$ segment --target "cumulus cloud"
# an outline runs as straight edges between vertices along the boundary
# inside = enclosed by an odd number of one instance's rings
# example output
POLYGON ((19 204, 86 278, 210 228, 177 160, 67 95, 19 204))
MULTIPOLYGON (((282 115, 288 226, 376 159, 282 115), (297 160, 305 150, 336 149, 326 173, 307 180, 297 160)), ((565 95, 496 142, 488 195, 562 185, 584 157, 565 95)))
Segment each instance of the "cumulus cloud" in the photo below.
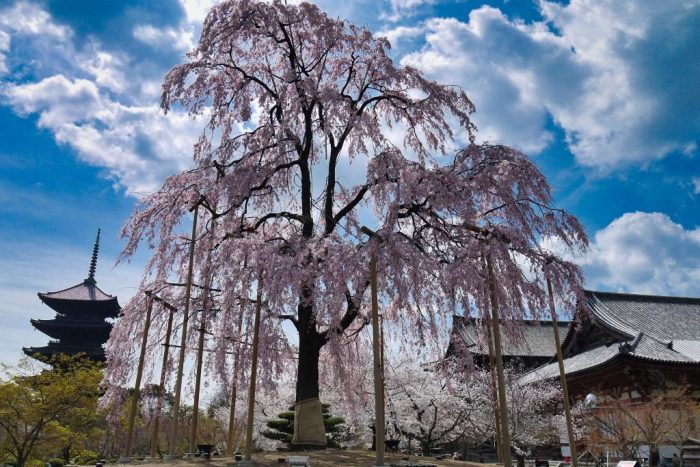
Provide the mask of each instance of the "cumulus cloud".
POLYGON ((38 125, 51 131, 58 143, 70 146, 81 159, 93 165, 106 167, 117 183, 131 193, 141 193, 154 191, 169 173, 186 168, 190 163, 191 148, 202 126, 195 123, 187 115, 176 112, 166 115, 156 106, 128 106, 112 100, 101 92, 96 83, 82 79, 70 79, 60 74, 44 79, 39 82, 12 86, 6 92, 6 96, 13 109, 20 114, 39 114, 38 125))
POLYGON ((222 0, 179 0, 186 14, 187 22, 190 23, 202 23, 211 7, 219 3, 222 0))
POLYGON ((156 48, 169 46, 181 51, 186 51, 191 50, 194 46, 193 31, 190 29, 183 29, 177 30, 173 28, 158 28, 151 25, 137 25, 133 30, 134 37, 140 41, 156 48))
POLYGON ((478 106, 476 118, 483 139, 513 144, 532 152, 541 151, 553 139, 545 127, 549 117, 564 129, 568 145, 580 163, 605 169, 631 164, 643 164, 676 152, 692 155, 696 153, 700 124, 695 116, 700 100, 696 85, 700 72, 698 61, 692 58, 700 46, 700 30, 694 26, 700 21, 700 4, 683 0, 649 3, 612 0, 573 0, 565 5, 543 1, 540 6, 545 21, 530 23, 509 19, 497 9, 487 6, 471 11, 467 22, 450 19, 430 19, 423 24, 426 44, 422 49, 403 57, 403 63, 421 68, 440 81, 462 85, 478 106))
MULTIPOLYGON (((129 71, 129 56, 120 52, 106 52, 94 38, 78 46, 71 41, 73 34, 70 28, 55 23, 47 12, 36 6, 19 3, 0 12, 0 53, 9 49, 10 38, 32 38, 11 52, 15 61, 24 56, 51 56, 51 60, 37 60, 22 66, 37 77, 31 80, 8 78, 0 89, 0 98, 20 116, 36 115, 38 127, 50 131, 57 143, 70 147, 78 158, 92 165, 104 168, 117 185, 133 195, 155 191, 167 175, 191 166, 192 147, 203 126, 202 122, 195 121, 177 109, 165 116, 157 104, 161 84, 139 78, 137 84, 126 78, 129 71), (37 21, 43 22, 47 27, 39 27, 37 21)), ((147 28, 140 31, 145 39, 158 39, 147 28)), ((0 70, 8 69, 0 54, 0 70)), ((162 34, 169 35, 167 28, 162 34)))
POLYGON ((124 72, 126 61, 114 54, 103 51, 96 47, 96 49, 90 53, 83 54, 85 58, 78 62, 78 66, 89 75, 94 78, 94 82, 101 87, 117 92, 123 91, 126 86, 126 78, 124 72))
POLYGON ((8 89, 7 96, 14 109, 24 115, 31 113, 40 112, 39 125, 45 128, 56 128, 68 122, 79 124, 90 118, 94 118, 100 113, 105 114, 106 108, 101 100, 97 87, 93 82, 82 79, 71 81, 61 75, 45 79, 38 83, 13 86, 8 89))
POLYGON ((392 22, 394 22, 415 12, 416 9, 424 5, 430 5, 435 4, 437 0, 389 0, 390 11, 381 15, 381 19, 392 22))
POLYGON ((424 28, 419 27, 397 26, 399 27, 392 28, 385 31, 381 31, 377 33, 377 36, 382 36, 387 38, 392 45, 392 47, 396 47, 399 42, 404 39, 412 39, 421 36, 424 32, 424 28))
MULTIPOLYGON (((29 41, 34 49, 39 49, 50 43, 59 47, 71 37, 72 33, 70 29, 53 21, 49 14, 39 6, 26 2, 20 1, 0 10, 0 77, 10 72, 12 66, 10 54, 11 49, 15 42, 20 44, 24 41, 29 41)), ((44 66, 41 53, 34 57, 37 66, 44 66)))
POLYGON ((8 8, 2 10, 0 16, 0 26, 16 32, 27 34, 51 36, 56 38, 63 39, 72 34, 70 29, 53 21, 50 15, 38 5, 20 1, 8 8))
POLYGON ((545 129, 548 108, 541 102, 541 95, 561 87, 561 82, 580 83, 586 79, 587 70, 571 60, 571 52, 556 35, 539 33, 531 27, 520 23, 511 23, 497 8, 483 7, 471 12, 467 23, 454 19, 432 19, 425 22, 426 45, 422 50, 406 55, 401 63, 422 69, 442 82, 460 84, 477 105, 476 121, 480 139, 495 142, 513 144, 528 152, 538 152, 545 148, 554 137, 545 129))
MULTIPOLYGON (((586 255, 570 258, 582 266, 585 273, 587 287, 595 290, 618 291, 632 293, 691 296, 700 296, 700 227, 688 229, 670 219, 666 214, 658 213, 632 212, 624 214, 596 233, 591 244, 591 249, 586 255)), ((546 242, 546 247, 561 253, 564 249, 546 242)))

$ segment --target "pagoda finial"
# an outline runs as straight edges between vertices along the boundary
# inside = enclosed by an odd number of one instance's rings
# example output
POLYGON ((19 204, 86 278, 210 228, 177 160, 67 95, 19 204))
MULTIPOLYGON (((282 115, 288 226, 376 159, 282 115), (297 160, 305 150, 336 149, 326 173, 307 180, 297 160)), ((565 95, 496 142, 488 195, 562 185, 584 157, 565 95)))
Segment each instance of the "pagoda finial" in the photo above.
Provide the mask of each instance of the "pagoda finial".
POLYGON ((95 282, 94 276, 96 268, 97 261, 99 249, 100 233, 102 229, 98 228, 97 234, 94 246, 91 260, 89 270, 88 281, 95 282))

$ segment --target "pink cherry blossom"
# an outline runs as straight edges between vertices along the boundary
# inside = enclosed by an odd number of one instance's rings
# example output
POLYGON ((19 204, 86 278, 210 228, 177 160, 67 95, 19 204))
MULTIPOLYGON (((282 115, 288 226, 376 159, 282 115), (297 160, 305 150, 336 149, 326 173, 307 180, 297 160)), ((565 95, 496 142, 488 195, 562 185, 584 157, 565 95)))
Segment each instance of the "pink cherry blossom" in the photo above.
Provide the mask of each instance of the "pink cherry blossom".
MULTIPOLYGON (((586 249, 587 238, 577 219, 553 207, 550 188, 542 173, 525 155, 510 147, 475 143, 475 129, 469 117, 475 108, 461 89, 428 80, 413 68, 396 66, 387 54, 390 44, 367 29, 330 17, 313 4, 288 5, 278 1, 228 0, 212 8, 205 21, 198 46, 164 78, 162 104, 165 111, 178 106, 209 121, 194 149, 194 168, 168 177, 159 191, 145 197, 122 231, 128 241, 122 257, 129 258, 143 242, 153 251, 141 288, 155 291, 180 304, 183 289, 167 282, 183 282, 187 265, 190 210, 198 203, 200 216, 195 259, 195 284, 203 284, 210 273, 216 311, 209 318, 208 368, 214 368, 227 388, 234 377, 242 384, 250 361, 250 335, 258 273, 264 275, 260 362, 262 385, 272 385, 284 364, 297 364, 296 401, 318 397, 320 349, 328 349, 337 375, 358 361, 348 344, 365 324, 368 311, 368 264, 371 253, 378 255, 379 284, 387 325, 422 343, 444 334, 455 307, 479 316, 489 310, 484 256, 491 255, 498 279, 498 298, 504 323, 509 324, 546 309, 542 271, 547 268, 562 307, 574 308, 581 297, 582 274, 576 266, 553 257, 540 246, 547 236, 573 248, 586 249), (281 324, 288 320, 297 331, 298 343, 290 347, 281 324), (363 176, 358 183, 339 170, 341 162, 363 176), (233 354, 239 355, 241 371, 232 377, 233 354), (401 131, 399 142, 388 138, 387 128, 401 131)), ((143 310, 138 295, 125 309, 108 345, 110 382, 126 381, 133 356, 133 338, 141 331, 143 310)), ((155 313, 154 327, 164 328, 165 313, 155 313)), ((202 300, 202 289, 195 288, 195 309, 202 300)))

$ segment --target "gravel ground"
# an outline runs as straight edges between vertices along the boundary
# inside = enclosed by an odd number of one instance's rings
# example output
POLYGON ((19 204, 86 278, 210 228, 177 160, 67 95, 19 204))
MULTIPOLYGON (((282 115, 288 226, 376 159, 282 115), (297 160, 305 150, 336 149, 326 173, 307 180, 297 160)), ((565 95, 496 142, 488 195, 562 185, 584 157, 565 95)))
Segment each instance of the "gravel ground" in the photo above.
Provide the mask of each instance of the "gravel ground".
MULTIPOLYGON (((290 455, 309 456, 312 467, 321 466, 325 467, 338 466, 357 466, 368 467, 374 465, 374 456, 373 452, 363 451, 328 450, 313 452, 267 452, 254 454, 253 459, 260 466, 281 466, 285 464, 277 462, 279 458, 285 458, 290 455)), ((385 458, 385 465, 400 466, 441 466, 483 467, 489 465, 468 462, 445 460, 439 460, 428 457, 412 457, 406 462, 404 454, 388 454, 385 458)), ((166 466, 189 467, 226 467, 235 465, 231 457, 216 458, 216 457, 210 461, 194 460, 163 461, 156 462, 146 461, 136 462, 127 465, 137 465, 141 467, 162 467, 166 466)))

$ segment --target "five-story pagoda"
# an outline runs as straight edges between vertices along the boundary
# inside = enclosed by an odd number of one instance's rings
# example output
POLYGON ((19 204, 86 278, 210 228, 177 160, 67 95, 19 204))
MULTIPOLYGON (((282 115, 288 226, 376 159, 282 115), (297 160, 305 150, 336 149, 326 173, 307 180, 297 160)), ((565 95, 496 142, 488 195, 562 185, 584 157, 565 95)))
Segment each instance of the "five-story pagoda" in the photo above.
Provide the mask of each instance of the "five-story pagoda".
POLYGON ((82 353, 97 361, 105 361, 105 355, 103 344, 108 340, 112 325, 105 318, 116 318, 121 310, 116 297, 106 294, 96 285, 95 272, 99 248, 100 230, 98 230, 87 279, 76 285, 56 292, 38 293, 40 300, 56 312, 56 318, 48 320, 31 319, 31 324, 38 330, 54 339, 47 346, 23 348, 24 353, 41 361, 48 361, 56 354, 76 355, 82 353))

